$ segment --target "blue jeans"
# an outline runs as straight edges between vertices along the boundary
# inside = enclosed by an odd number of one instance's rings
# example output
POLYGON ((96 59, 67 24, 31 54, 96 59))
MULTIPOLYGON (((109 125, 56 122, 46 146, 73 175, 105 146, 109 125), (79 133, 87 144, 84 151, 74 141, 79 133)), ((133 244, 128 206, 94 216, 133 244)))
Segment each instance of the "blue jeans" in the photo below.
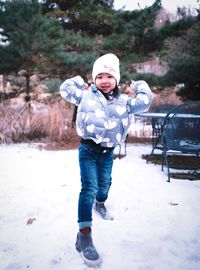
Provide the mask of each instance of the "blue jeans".
POLYGON ((90 227, 92 226, 92 209, 95 198, 99 202, 103 202, 107 199, 112 180, 111 176, 113 164, 114 148, 104 148, 97 145, 97 146, 81 143, 79 146, 79 163, 80 169, 81 183, 82 187, 79 195, 78 210, 78 218, 79 228, 90 227))

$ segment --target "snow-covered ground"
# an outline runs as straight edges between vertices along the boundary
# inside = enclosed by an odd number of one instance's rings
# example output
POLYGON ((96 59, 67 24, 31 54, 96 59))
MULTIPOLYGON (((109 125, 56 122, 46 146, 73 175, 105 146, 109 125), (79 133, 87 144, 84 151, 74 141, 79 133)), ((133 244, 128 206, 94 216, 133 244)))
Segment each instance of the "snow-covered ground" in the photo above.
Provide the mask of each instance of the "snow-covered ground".
MULTIPOLYGON (((176 180, 171 178, 171 183, 166 182, 167 178, 166 170, 163 174, 159 165, 148 164, 141 158, 141 154, 148 154, 151 149, 149 145, 128 145, 127 151, 128 155, 124 159, 114 161, 113 174, 113 181, 107 206, 114 217, 113 221, 103 220, 94 213, 93 218, 93 237, 95 245, 102 257, 103 261, 100 270, 200 270, 200 181, 176 180)), ((19 145, 0 146, 0 270, 7 270, 84 270, 88 269, 75 249, 74 244, 78 228, 77 223, 77 203, 80 186, 77 150, 55 151, 40 150, 30 145, 23 144, 19 145)))

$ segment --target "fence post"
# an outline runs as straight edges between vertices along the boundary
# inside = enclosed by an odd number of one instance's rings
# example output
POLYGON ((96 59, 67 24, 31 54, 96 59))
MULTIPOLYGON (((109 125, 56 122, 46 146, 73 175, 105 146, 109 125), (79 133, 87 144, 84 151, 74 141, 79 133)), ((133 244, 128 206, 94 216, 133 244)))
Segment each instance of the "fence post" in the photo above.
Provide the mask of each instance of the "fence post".
POLYGON ((0 92, 4 92, 3 78, 3 75, 0 75, 0 92))

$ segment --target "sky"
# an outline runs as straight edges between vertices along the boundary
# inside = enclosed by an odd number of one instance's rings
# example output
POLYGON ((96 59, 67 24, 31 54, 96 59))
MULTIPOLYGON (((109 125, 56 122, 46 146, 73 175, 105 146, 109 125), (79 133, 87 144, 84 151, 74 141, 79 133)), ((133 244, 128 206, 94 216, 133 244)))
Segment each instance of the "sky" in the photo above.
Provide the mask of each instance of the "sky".
MULTIPOLYGON (((200 181, 178 180, 171 178, 171 182, 167 183, 167 174, 166 169, 162 173, 161 166, 147 163, 140 156, 151 152, 151 145, 135 144, 128 144, 126 157, 114 160, 111 191, 105 206, 115 219, 111 221, 101 219, 94 211, 92 233, 94 243, 102 259, 102 264, 96 270, 199 270, 200 266, 200 181)), ((75 249, 75 240, 78 229, 77 220, 77 204, 80 187, 80 182, 78 160, 78 150, 47 151, 42 149, 42 144, 26 144, 4 145, 0 144, 0 264, 0 270, 94 270, 85 265, 80 255, 75 249)))
MULTIPOLYGON (((118 9, 123 8, 121 7, 126 6, 125 10, 126 9, 130 9, 130 10, 134 9, 138 9, 138 2, 141 8, 143 8, 147 6, 150 6, 156 1, 152 0, 138 0, 134 1, 126 0, 115 0, 114 3, 115 8, 118 9)), ((189 7, 198 7, 197 0, 162 0, 162 3, 163 7, 172 12, 176 11, 177 7, 177 6, 182 7, 184 6, 188 8, 189 7)))

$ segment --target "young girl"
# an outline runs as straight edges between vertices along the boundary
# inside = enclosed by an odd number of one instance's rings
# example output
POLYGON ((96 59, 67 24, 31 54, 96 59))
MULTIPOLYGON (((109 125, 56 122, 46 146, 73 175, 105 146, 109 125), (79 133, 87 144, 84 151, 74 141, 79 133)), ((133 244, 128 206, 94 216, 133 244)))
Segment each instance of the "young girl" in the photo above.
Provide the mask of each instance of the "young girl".
POLYGON ((152 93, 148 85, 145 81, 138 81, 132 82, 130 86, 134 91, 136 96, 134 98, 124 94, 120 94, 118 86, 120 79, 120 74, 119 61, 118 57, 110 53, 102 56, 94 62, 92 73, 93 82, 89 87, 80 76, 65 80, 60 87, 60 93, 63 98, 72 103, 78 106, 76 125, 76 130, 81 139, 79 147, 79 161, 81 181, 81 190, 79 195, 78 210, 78 217, 79 231, 77 235, 76 246, 77 251, 81 252, 85 261, 91 265, 95 265, 100 261, 100 257, 93 243, 91 232, 93 203, 95 208, 101 215, 105 219, 109 218, 104 204, 108 196, 112 178, 111 176, 113 163, 114 149, 117 145, 124 141, 126 137, 130 123, 130 115, 136 113, 147 111, 152 103, 152 93))

